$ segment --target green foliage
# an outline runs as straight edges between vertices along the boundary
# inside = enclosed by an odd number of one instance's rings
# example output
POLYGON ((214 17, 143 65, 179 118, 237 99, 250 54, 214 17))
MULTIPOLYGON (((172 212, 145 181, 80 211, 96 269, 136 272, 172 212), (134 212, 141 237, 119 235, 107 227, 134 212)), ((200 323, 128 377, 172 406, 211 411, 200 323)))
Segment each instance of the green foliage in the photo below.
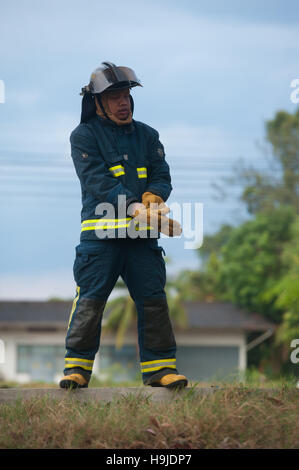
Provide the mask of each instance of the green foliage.
MULTIPOLYGON (((268 169, 261 171, 251 166, 247 166, 241 161, 233 169, 233 174, 228 178, 222 178, 230 193, 231 186, 235 183, 244 187, 239 198, 246 204, 248 211, 254 218, 235 228, 225 223, 216 234, 205 236, 203 244, 198 253, 202 266, 199 272, 184 271, 178 279, 183 289, 186 300, 225 300, 230 301, 251 312, 256 312, 279 324, 275 344, 271 338, 249 353, 249 358, 255 356, 254 363, 263 362, 264 369, 269 366, 272 372, 288 368, 289 358, 289 345, 291 340, 299 337, 299 223, 298 219, 299 209, 299 108, 293 115, 281 110, 265 124, 267 145, 264 149, 268 169)), ((223 183, 220 188, 222 201, 226 195, 223 183)))
POLYGON ((285 268, 284 273, 280 279, 269 290, 264 293, 263 298, 268 301, 274 299, 275 299, 274 305, 278 308, 282 309, 283 313, 282 323, 277 333, 276 338, 278 344, 285 343, 290 343, 295 338, 299 338, 299 217, 297 216, 291 227, 291 237, 289 242, 285 243, 283 249, 281 258, 285 268))
POLYGON ((251 311, 261 313, 277 322, 281 320, 282 310, 273 297, 264 295, 264 293, 274 286, 284 272, 282 253, 284 243, 290 239, 290 230, 291 224, 294 219, 294 210, 290 207, 280 207, 274 211, 259 214, 254 220, 246 222, 232 232, 228 242, 222 247, 221 281, 226 286, 227 298, 237 304, 251 311))
POLYGON ((206 235, 204 238, 204 242, 202 246, 198 250, 198 254, 202 262, 204 263, 208 262, 209 258, 213 253, 214 255, 219 254, 222 246, 226 244, 228 240, 230 235, 235 228, 227 224, 223 224, 220 228, 215 234, 211 235, 206 235))

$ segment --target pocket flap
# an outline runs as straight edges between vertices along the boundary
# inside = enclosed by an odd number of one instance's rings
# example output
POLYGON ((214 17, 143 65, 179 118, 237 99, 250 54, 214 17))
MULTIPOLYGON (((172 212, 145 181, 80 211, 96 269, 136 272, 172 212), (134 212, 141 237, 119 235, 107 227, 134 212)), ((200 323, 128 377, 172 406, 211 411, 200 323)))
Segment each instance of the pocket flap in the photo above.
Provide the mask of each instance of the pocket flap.
MULTIPOLYGON (((118 162, 122 162, 124 159, 124 155, 118 155, 116 152, 112 151, 110 152, 109 152, 105 155, 105 159, 109 165, 109 163, 114 164, 118 162)), ((110 165, 111 166, 113 165, 110 165)))

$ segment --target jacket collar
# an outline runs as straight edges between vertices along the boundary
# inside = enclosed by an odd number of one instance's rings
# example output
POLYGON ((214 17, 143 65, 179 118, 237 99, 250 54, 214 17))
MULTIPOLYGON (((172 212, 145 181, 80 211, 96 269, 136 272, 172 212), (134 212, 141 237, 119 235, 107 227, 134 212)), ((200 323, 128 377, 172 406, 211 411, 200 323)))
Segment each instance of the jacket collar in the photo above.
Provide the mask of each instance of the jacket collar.
POLYGON ((119 129, 121 132, 126 133, 130 133, 134 132, 135 128, 134 120, 132 118, 132 122, 130 124, 122 125, 124 126, 119 126, 114 122, 108 119, 102 117, 98 115, 95 115, 96 119, 100 122, 100 124, 106 127, 110 127, 115 129, 119 129))

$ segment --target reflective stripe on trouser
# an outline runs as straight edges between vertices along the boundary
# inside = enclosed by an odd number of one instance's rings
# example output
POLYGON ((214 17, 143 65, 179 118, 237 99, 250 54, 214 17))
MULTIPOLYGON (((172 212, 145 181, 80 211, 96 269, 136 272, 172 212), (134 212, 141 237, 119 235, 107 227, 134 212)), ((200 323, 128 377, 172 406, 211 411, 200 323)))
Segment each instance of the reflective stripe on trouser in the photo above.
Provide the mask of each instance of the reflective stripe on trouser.
POLYGON ((177 359, 174 358, 170 359, 162 359, 153 361, 149 361, 140 363, 141 368, 141 372, 144 373, 155 371, 156 372, 166 367, 169 368, 176 368, 176 360, 177 359))
POLYGON ((176 373, 176 345, 171 323, 169 317, 168 305, 164 288, 166 280, 165 263, 162 254, 163 248, 159 247, 156 239, 141 239, 135 240, 127 238, 125 239, 112 239, 93 241, 82 241, 76 248, 76 258, 74 264, 74 276, 77 287, 77 293, 72 310, 72 314, 66 338, 66 364, 64 372, 67 374, 80 371, 88 379, 90 378, 94 357, 100 346, 101 324, 103 313, 107 300, 120 275, 123 279, 135 304, 137 312, 138 338, 140 358, 140 367, 144 383, 148 383, 155 378, 162 376, 169 372, 176 373))

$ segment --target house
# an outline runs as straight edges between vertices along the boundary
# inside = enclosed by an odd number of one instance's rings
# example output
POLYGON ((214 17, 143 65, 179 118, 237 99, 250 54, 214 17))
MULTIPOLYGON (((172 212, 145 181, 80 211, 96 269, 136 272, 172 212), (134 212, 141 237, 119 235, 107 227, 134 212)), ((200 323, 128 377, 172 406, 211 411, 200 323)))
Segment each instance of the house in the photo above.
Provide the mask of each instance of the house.
MULTIPOLYGON (((228 302, 185 302, 185 306, 189 325, 187 329, 175 329, 176 340, 178 348, 177 355, 177 365, 179 372, 184 373, 191 381, 206 381, 226 379, 230 377, 241 377, 247 366, 247 351, 273 334, 276 326, 257 314, 248 313, 228 302), (250 332, 256 332, 257 338, 248 345, 247 337, 250 332)), ((64 367, 65 339, 66 329, 73 301, 0 301, 0 380, 15 381, 22 383, 32 381, 59 382, 64 367)), ((115 349, 115 334, 102 334, 100 350, 96 357, 93 373, 101 378, 111 377, 116 381, 140 377, 136 329, 128 330, 122 349, 115 349)), ((110 310, 106 306, 103 323, 110 310)))

